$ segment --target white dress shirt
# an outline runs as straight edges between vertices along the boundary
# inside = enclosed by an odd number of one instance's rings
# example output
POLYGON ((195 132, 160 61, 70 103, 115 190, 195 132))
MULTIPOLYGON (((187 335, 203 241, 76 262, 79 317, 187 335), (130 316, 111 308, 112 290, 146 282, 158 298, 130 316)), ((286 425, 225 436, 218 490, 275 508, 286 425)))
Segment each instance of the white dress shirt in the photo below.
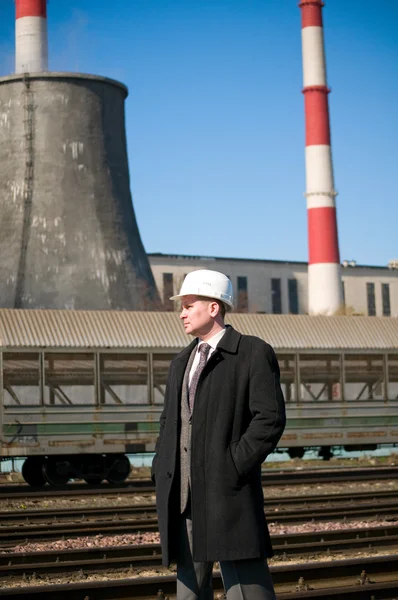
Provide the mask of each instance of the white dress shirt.
POLYGON ((197 351, 194 358, 189 375, 189 385, 190 385, 192 377, 199 363, 200 359, 200 354, 199 349, 202 344, 206 343, 210 345, 210 349, 208 353, 207 359, 208 361, 210 357, 215 350, 219 342, 223 336, 225 332, 225 327, 205 342, 200 340, 197 346, 197 351))

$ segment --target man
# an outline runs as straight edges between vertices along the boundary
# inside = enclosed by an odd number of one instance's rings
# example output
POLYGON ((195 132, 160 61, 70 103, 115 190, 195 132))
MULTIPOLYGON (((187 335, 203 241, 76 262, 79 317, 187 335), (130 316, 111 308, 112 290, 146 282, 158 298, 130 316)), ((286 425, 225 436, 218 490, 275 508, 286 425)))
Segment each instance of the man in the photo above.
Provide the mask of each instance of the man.
POLYGON ((187 275, 177 296, 171 297, 181 299, 181 317, 186 333, 197 338, 172 360, 169 370, 159 434, 152 469, 152 477, 156 484, 158 518, 164 564, 168 565, 175 558, 177 562, 177 600, 209 600, 213 599, 212 582, 213 561, 219 561, 227 600, 276 600, 266 558, 272 556, 272 548, 264 514, 264 502, 261 479, 261 464, 277 444, 285 427, 285 407, 279 380, 279 369, 274 350, 258 337, 243 335, 224 323, 225 311, 233 306, 232 283, 223 273, 207 270, 197 270, 187 275))

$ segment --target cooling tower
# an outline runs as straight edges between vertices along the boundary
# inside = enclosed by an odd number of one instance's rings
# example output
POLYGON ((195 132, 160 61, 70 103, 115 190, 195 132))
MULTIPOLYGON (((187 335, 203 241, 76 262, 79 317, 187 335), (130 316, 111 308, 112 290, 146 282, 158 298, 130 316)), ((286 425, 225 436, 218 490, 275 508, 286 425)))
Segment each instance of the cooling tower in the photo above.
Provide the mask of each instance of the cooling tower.
POLYGON ((141 310, 159 308, 159 298, 146 254, 141 241, 131 200, 125 131, 124 104, 128 90, 120 83, 103 77, 66 73, 43 73, 16 75, 0 78, 0 281, 0 307, 141 310))

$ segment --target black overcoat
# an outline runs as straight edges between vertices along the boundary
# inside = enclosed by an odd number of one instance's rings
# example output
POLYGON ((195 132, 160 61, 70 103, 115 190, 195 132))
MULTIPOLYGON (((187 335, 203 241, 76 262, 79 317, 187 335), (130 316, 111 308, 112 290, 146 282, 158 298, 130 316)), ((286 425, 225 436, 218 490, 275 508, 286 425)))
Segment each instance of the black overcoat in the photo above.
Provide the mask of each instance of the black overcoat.
MULTIPOLYGON (((284 430, 286 417, 283 395, 281 390, 278 363, 272 347, 257 337, 243 335, 227 325, 226 332, 208 361, 199 379, 192 418, 191 497, 193 531, 193 561, 213 561, 246 559, 273 555, 264 513, 263 493, 261 481, 261 465, 269 453, 274 450, 284 430)), ((175 559, 179 512, 179 443, 181 391, 184 373, 190 354, 197 343, 197 338, 172 360, 168 374, 163 411, 160 420, 160 431, 152 467, 152 477, 156 484, 157 508, 163 558, 163 564, 167 565, 175 559)))

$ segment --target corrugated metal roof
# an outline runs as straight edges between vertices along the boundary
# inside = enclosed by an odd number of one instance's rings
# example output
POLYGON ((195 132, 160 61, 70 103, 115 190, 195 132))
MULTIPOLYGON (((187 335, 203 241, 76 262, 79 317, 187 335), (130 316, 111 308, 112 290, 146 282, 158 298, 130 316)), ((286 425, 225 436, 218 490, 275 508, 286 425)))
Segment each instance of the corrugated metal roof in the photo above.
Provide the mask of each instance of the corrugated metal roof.
MULTIPOLYGON (((177 313, 165 312, 85 311, 51 310, 26 310, 0 309, 0 347, 5 348, 66 348, 161 349, 173 351, 180 350, 188 344, 191 338, 185 334, 177 313)), ((398 319, 390 317, 311 317, 303 315, 230 314, 227 321, 242 333, 256 335, 268 342, 278 350, 340 350, 398 350, 398 319)))
POLYGON ((320 316, 312 317, 305 315, 244 315, 236 314, 231 316, 234 327, 243 332, 261 337, 278 349, 293 349, 368 350, 376 349, 381 350, 398 349, 398 319, 384 317, 324 317, 320 316))

